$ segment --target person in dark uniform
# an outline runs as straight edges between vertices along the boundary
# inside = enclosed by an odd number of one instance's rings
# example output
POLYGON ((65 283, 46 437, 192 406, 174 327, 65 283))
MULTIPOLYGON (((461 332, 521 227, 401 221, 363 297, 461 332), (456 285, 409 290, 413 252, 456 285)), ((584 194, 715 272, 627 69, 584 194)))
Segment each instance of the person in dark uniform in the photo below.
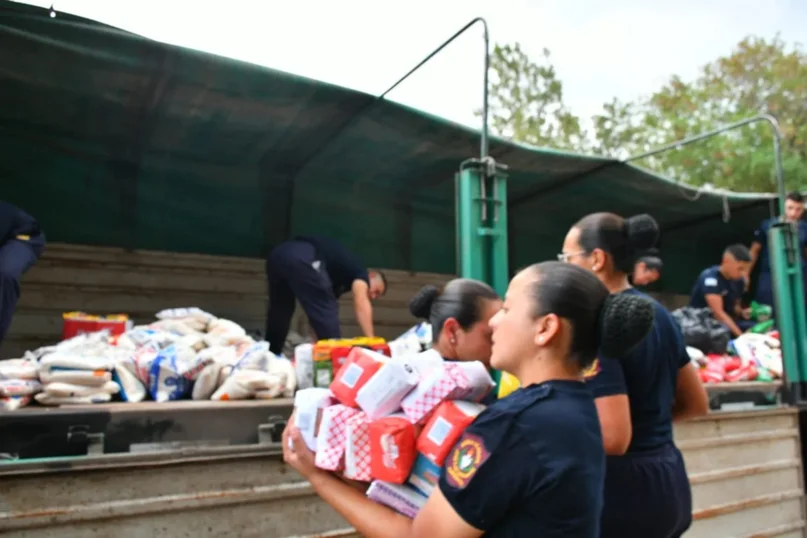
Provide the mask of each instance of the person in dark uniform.
POLYGON ((510 372, 520 380, 522 388, 487 407, 463 433, 447 457, 437 486, 413 521, 367 499, 363 492, 332 474, 315 468, 312 455, 291 420, 283 435, 284 459, 310 481, 315 491, 364 537, 467 538, 483 537, 548 538, 598 538, 605 464, 601 432, 593 399, 582 378, 582 371, 591 364, 599 347, 615 355, 626 353, 646 336, 653 322, 653 305, 645 299, 630 295, 610 295, 605 287, 586 270, 559 262, 544 262, 521 271, 510 283, 502 309, 490 320, 493 331, 492 366, 510 372))
MULTIPOLYGON (((433 347, 445 361, 478 361, 490 368, 492 341, 492 329, 489 322, 493 315, 501 309, 502 301, 493 289, 485 283, 471 279, 460 278, 449 281, 442 289, 432 286, 425 286, 410 300, 409 309, 413 316, 429 321, 432 327, 433 347)), ((496 400, 496 391, 491 391, 482 403, 487 404, 496 400)))
MULTIPOLYGON (((774 301, 770 261, 770 253, 768 247, 768 232, 772 225, 776 223, 778 219, 774 217, 763 221, 760 226, 754 233, 754 238, 750 249, 751 255, 751 270, 759 264, 759 274, 756 287, 755 298, 758 303, 774 307, 774 301)), ((802 274, 805 281, 805 292, 807 293, 807 245, 807 224, 802 219, 805 209, 804 196, 798 192, 792 192, 787 195, 785 202, 785 220, 796 224, 798 233, 798 240, 802 258, 802 274)))
POLYGON ((729 328, 735 338, 757 323, 750 320, 750 311, 741 307, 741 301, 746 285, 746 276, 750 270, 751 256, 748 248, 740 244, 735 244, 726 248, 723 254, 721 264, 710 267, 701 272, 696 281, 691 292, 689 306, 693 308, 709 308, 714 318, 729 328))
POLYGON ((333 239, 316 236, 294 238, 279 245, 270 252, 266 265, 269 299, 266 334, 272 353, 280 354, 286 339, 295 307, 295 299, 299 300, 318 339, 340 338, 338 298, 346 292, 353 292, 355 314, 358 324, 366 337, 374 336, 372 312, 372 301, 386 293, 387 279, 381 271, 367 269, 358 258, 333 239))
POLYGON ((24 211, 9 203, 0 200, 0 343, 1 345, 11 324, 16 305, 20 296, 20 280, 23 274, 36 263, 44 250, 45 238, 36 220, 24 211))
POLYGON ((639 286, 647 286, 659 280, 663 267, 663 263, 660 257, 654 253, 647 253, 641 256, 635 264, 632 276, 632 285, 639 286))
POLYGON ((597 359, 585 375, 597 407, 607 459, 601 538, 676 538, 681 536, 691 524, 691 492, 683 459, 673 440, 672 422, 708 413, 708 399, 695 368, 691 365, 680 330, 671 314, 662 305, 629 286, 628 277, 634 266, 634 253, 653 246, 660 234, 655 219, 646 214, 626 219, 612 213, 595 213, 585 217, 572 227, 564 242, 561 256, 571 263, 592 271, 614 295, 622 297, 642 297, 652 301, 654 312, 653 330, 631 353, 617 353, 601 348, 597 359))

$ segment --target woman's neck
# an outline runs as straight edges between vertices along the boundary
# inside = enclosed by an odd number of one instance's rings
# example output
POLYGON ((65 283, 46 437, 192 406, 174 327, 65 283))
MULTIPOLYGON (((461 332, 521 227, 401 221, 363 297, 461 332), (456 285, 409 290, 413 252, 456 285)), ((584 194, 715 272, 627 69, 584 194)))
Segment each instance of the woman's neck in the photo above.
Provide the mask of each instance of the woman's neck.
POLYGON ((513 374, 519 379, 522 387, 542 383, 553 380, 581 380, 582 376, 576 368, 566 364, 568 361, 565 359, 552 360, 537 357, 532 360, 526 362, 527 364, 522 371, 513 374))
POLYGON ((618 293, 631 288, 627 275, 623 273, 617 273, 615 274, 601 277, 601 280, 610 293, 618 293))

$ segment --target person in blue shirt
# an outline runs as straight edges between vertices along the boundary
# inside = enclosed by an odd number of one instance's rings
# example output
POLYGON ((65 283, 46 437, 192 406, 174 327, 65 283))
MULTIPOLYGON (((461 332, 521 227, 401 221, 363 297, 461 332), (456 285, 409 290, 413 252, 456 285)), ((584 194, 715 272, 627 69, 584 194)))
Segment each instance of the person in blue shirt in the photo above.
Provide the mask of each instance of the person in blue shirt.
POLYGON ((710 267, 701 272, 696 280, 691 292, 689 306, 693 308, 709 308, 714 318, 729 328, 735 338, 754 325, 754 321, 749 320, 749 311, 742 308, 741 303, 746 284, 746 276, 750 272, 751 256, 748 248, 740 244, 728 246, 723 253, 721 264, 710 267))
MULTIPOLYGON (((586 373, 587 383, 595 398, 607 458, 601 538, 676 538, 681 536, 691 524, 691 492, 683 459, 673 440, 673 421, 702 415, 708 412, 708 399, 697 372, 690 362, 680 330, 671 314, 657 302, 652 300, 655 322, 649 336, 627 354, 601 348, 593 365, 586 373)), ((631 287, 627 279, 634 266, 635 253, 653 246, 659 235, 659 227, 650 215, 640 215, 626 219, 611 213, 595 213, 585 217, 572 227, 565 239, 559 258, 593 272, 614 295, 621 297, 649 298, 631 287)))
POLYGON ((592 396, 583 380, 582 372, 593 363, 598 348, 616 356, 625 354, 647 336, 653 322, 653 305, 645 298, 629 295, 610 295, 606 287, 585 269, 558 262, 543 262, 523 270, 511 280, 502 309, 490 320, 493 343, 491 365, 516 375, 523 387, 486 408, 465 431, 448 455, 436 487, 414 521, 366 498, 363 492, 330 473, 317 469, 299 431, 290 420, 283 436, 284 459, 310 482, 316 492, 355 528, 358 534, 368 538, 475 538, 479 537, 552 538, 598 538, 606 461, 601 430, 592 396))
MULTIPOLYGON (((771 218, 762 222, 760 226, 754 233, 754 237, 751 247, 751 270, 758 264, 759 268, 759 274, 756 287, 755 298, 758 303, 767 305, 774 306, 774 301, 770 262, 770 255, 768 247, 768 232, 773 224, 777 222, 778 218, 771 218)), ((795 223, 797 227, 799 245, 802 257, 802 274, 807 276, 807 228, 807 224, 802 219, 805 210, 804 197, 800 192, 792 192, 787 195, 785 202, 785 218, 788 222, 795 223)), ((807 292, 807 284, 804 291, 807 292)))
POLYGON ((297 237, 279 245, 269 253, 266 265, 269 297, 269 303, 265 336, 273 353, 280 354, 285 342, 296 305, 295 300, 299 300, 317 339, 340 338, 339 310, 338 298, 346 292, 352 292, 356 319, 364 335, 368 337, 374 337, 372 301, 386 293, 387 287, 386 277, 380 270, 368 270, 358 258, 333 239, 317 236, 297 237))
MULTIPOLYGON (((433 348, 445 361, 479 361, 489 368, 492 342, 492 329, 489 323, 492 316, 501 309, 502 301, 493 289, 485 283, 471 279, 452 279, 441 289, 434 286, 424 286, 411 300, 409 306, 410 312, 417 318, 427 320, 432 327, 433 341, 433 348)), ((484 405, 496 400, 496 391, 491 391, 484 400, 484 405)))
POLYGON ((45 237, 35 219, 23 210, 7 202, 0 200, 0 343, 1 345, 11 324, 14 312, 21 293, 20 282, 22 275, 35 265, 44 250, 45 244, 45 237))

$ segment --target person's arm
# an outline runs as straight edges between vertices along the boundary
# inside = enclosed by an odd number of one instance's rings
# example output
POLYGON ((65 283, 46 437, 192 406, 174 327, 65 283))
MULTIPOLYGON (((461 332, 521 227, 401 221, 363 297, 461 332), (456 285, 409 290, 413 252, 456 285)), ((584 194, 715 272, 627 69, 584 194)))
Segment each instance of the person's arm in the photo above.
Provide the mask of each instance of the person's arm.
POLYGON ((360 279, 355 279, 352 285, 352 291, 354 303, 354 310, 357 321, 362 331, 366 337, 374 337, 373 317, 372 304, 369 297, 369 288, 368 283, 360 279))
POLYGON ((724 309, 722 296, 718 294, 706 294, 705 298, 707 305, 711 311, 714 318, 728 327, 734 336, 739 336, 743 333, 732 317, 724 309))
POLYGON ((673 409, 673 421, 681 421, 705 415, 709 413, 709 403, 708 396, 701 380, 694 366, 690 362, 679 369, 673 409))
MULTIPOLYGON (((460 513, 468 514, 492 526, 503 518, 517 495, 522 494, 523 461, 527 461, 525 454, 527 443, 519 438, 513 450, 511 443, 506 445, 507 453, 499 457, 495 451, 509 427, 509 421, 494 416, 493 425, 497 436, 489 452, 484 437, 467 433, 452 450, 446 462, 459 461, 459 444, 469 435, 479 446, 478 458, 472 469, 462 468, 462 485, 448 476, 445 468, 441 474, 440 482, 414 520, 398 514, 394 511, 369 499, 358 490, 330 473, 317 469, 314 464, 314 455, 306 445, 297 429, 290 426, 284 431, 282 443, 285 460, 309 480, 318 495, 340 514, 360 535, 369 538, 479 538, 486 530, 474 528, 460 513), (517 456, 518 465, 512 465, 511 456, 517 456)), ((468 430, 483 432, 472 425, 468 430)))
POLYGON ((604 448, 607 455, 622 455, 626 453, 632 440, 632 428, 629 399, 621 365, 617 359, 601 357, 596 360, 591 370, 586 376, 586 382, 595 397, 595 402, 601 427, 604 448))
POLYGON ((757 240, 751 243, 750 249, 751 262, 750 260, 749 274, 753 269, 758 259, 763 246, 762 243, 757 240))

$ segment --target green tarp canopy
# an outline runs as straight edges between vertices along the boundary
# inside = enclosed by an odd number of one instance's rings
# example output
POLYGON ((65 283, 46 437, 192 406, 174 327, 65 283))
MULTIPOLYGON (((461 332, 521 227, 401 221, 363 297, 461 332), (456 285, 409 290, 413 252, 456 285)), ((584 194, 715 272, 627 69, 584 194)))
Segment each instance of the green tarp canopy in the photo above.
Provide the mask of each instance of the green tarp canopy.
MULTIPOLYGON (((243 62, 157 42, 109 26, 64 14, 50 19, 47 10, 4 1, 0 5, 0 161, 2 197, 38 217, 50 241, 200 253, 259 257, 285 238, 304 233, 323 233, 341 239, 370 265, 396 269, 454 273, 454 175, 462 160, 478 156, 480 133, 398 104, 358 92, 243 62)), ((568 227, 587 212, 610 211, 625 215, 650 212, 663 226, 662 252, 667 268, 661 284, 666 291, 687 292, 698 270, 717 262, 722 248, 734 241, 750 242, 753 228, 771 212, 769 197, 703 194, 698 199, 677 184, 620 162, 527 147, 494 138, 489 153, 508 167, 511 268, 555 257, 568 227)))

